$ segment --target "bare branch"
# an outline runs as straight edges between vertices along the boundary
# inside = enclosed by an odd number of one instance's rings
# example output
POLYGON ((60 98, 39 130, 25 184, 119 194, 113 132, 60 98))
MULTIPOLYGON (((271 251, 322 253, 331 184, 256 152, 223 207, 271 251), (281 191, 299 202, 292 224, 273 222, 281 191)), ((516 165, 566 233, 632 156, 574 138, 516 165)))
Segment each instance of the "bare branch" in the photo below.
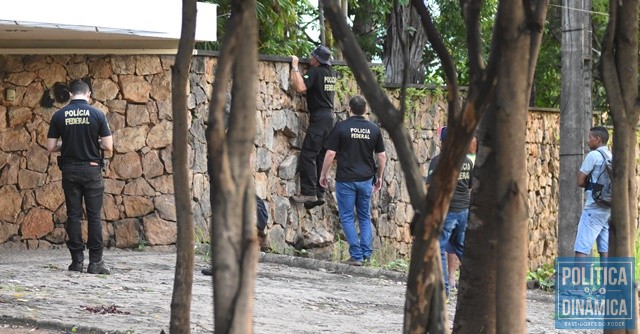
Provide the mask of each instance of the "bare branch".
POLYGON ((393 9, 393 14, 395 17, 394 21, 396 25, 396 30, 399 33, 395 36, 398 38, 402 55, 404 65, 403 70, 402 83, 400 93, 400 114, 404 116, 406 109, 406 88, 408 80, 409 68, 409 57, 406 48, 404 34, 404 30, 400 21, 404 19, 399 9, 399 4, 397 0, 394 0, 393 9))
POLYGON ((448 100, 451 106, 451 101, 458 101, 458 91, 459 91, 456 68, 452 58, 434 25, 430 14, 422 0, 411 0, 412 4, 420 16, 423 27, 427 35, 427 37, 433 49, 440 60, 444 70, 448 93, 449 93, 448 100))
POLYGON ((341 13, 340 5, 334 0, 323 0, 326 17, 330 21, 335 39, 352 71, 357 82, 373 111, 378 117, 381 124, 388 132, 395 145, 401 165, 407 179, 407 186, 411 202, 414 207, 419 207, 424 199, 425 191, 415 155, 409 138, 403 126, 403 116, 395 107, 378 84, 366 60, 365 56, 341 13))
POLYGON ((620 85, 620 79, 616 69, 615 48, 615 37, 617 22, 617 12, 618 8, 616 0, 611 0, 609 7, 609 19, 603 39, 601 56, 600 69, 602 80, 607 91, 607 98, 612 110, 624 110, 624 102, 622 96, 622 89, 620 85))
POLYGON ((480 14, 483 3, 481 0, 460 0, 460 5, 462 10, 462 14, 467 30, 466 38, 468 49, 468 54, 470 74, 470 78, 474 78, 478 79, 481 78, 484 67, 481 31, 480 26, 480 14))

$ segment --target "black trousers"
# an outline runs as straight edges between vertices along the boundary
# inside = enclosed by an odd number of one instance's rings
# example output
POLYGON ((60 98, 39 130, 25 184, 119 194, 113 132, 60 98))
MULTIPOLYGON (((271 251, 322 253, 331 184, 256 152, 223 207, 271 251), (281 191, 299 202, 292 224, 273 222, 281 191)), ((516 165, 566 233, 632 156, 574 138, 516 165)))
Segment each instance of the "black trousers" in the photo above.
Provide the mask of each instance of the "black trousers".
POLYGON ((315 195, 319 197, 323 196, 325 190, 319 184, 319 179, 326 150, 323 147, 325 140, 333 126, 334 121, 332 109, 324 111, 315 111, 310 113, 310 120, 306 135, 302 144, 298 167, 299 171, 301 194, 310 196, 315 195))
POLYGON ((89 256, 90 262, 98 262, 102 259, 103 247, 103 243, 101 221, 101 210, 103 205, 104 185, 101 166, 87 163, 81 165, 77 165, 69 163, 62 166, 62 187, 64 192, 67 211, 66 231, 68 236, 67 246, 74 261, 83 261, 84 244, 82 238, 81 221, 83 214, 83 200, 86 207, 87 218, 88 222, 88 232, 87 247, 89 250, 89 256))

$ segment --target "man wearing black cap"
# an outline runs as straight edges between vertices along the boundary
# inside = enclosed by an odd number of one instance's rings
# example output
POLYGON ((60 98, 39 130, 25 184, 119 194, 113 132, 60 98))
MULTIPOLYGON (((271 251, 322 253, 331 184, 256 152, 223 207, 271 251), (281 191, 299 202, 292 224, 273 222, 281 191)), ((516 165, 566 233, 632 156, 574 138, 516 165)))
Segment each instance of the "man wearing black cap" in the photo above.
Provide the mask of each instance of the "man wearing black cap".
POLYGON ((324 204, 324 190, 318 183, 325 152, 323 144, 334 123, 333 111, 334 105, 333 101, 335 93, 336 74, 331 67, 331 53, 325 46, 319 46, 311 52, 310 66, 303 76, 298 66, 299 58, 292 55, 292 63, 291 80, 296 93, 306 93, 307 106, 310 114, 309 123, 301 149, 299 160, 299 169, 301 193, 292 197, 293 202, 304 203, 306 208, 310 208, 324 204))
MULTIPOLYGON (((461 261, 463 256, 464 240, 469 212, 471 181, 471 174, 473 167, 473 162, 466 154, 461 162, 460 172, 444 223, 442 232, 439 239, 440 247, 440 251, 446 291, 448 297, 451 289, 448 277, 446 247, 449 245, 461 261)), ((428 173, 426 178, 427 188, 431 182, 434 170, 440 159, 441 153, 433 157, 428 169, 428 173)), ((447 136, 447 127, 443 127, 440 131, 440 140, 443 145, 447 136)))

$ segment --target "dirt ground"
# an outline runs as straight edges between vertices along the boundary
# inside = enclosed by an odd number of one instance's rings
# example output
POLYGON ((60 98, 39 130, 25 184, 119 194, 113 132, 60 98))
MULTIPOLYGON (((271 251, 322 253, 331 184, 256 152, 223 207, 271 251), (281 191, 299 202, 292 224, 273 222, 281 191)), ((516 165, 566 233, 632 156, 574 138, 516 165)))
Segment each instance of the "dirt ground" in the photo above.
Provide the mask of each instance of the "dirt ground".
MULTIPOLYGON (((159 333, 164 329, 168 334, 168 323, 173 285, 174 252, 156 250, 141 252, 114 250, 107 251, 105 257, 113 272, 110 276, 75 273, 66 270, 69 261, 66 250, 32 251, 0 249, 0 333, 20 334, 97 333, 159 333)), ((364 267, 360 268, 322 261, 263 254, 256 283, 254 322, 254 333, 398 333, 402 332, 404 299, 406 287, 402 274, 364 267)), ((191 333, 213 333, 213 310, 211 278, 199 273, 207 265, 199 258, 194 278, 191 321, 191 333)), ((527 316, 527 333, 561 333, 554 329, 553 312, 553 295, 539 290, 528 291, 527 316)), ((453 298, 449 303, 450 322, 453 317, 456 302, 453 298)), ((590 333, 577 331, 561 331, 565 333, 590 333)))

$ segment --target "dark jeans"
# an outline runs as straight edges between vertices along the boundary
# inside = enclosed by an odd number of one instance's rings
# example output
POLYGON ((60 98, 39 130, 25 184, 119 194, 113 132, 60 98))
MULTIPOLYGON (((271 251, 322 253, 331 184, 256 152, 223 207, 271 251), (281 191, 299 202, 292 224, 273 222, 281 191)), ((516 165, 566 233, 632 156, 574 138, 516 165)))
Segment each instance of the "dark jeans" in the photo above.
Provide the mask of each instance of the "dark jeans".
POLYGON ((85 202, 88 224, 88 232, 87 247, 89 250, 89 256, 90 262, 98 262, 102 259, 103 245, 101 222, 101 211, 103 203, 104 183, 100 165, 75 165, 70 163, 62 166, 62 185, 65 196, 65 200, 67 211, 67 215, 66 230, 68 237, 67 245, 73 260, 78 261, 82 261, 83 257, 84 245, 82 239, 81 221, 83 213, 82 203, 85 202))
POLYGON ((460 260, 463 258, 465 236, 469 214, 469 210, 466 209, 458 212, 450 212, 446 215, 442 231, 439 240, 440 246, 440 250, 444 280, 447 295, 449 295, 450 290, 448 276, 446 248, 448 243, 460 260))
POLYGON ((299 159, 300 185, 302 195, 316 195, 320 198, 324 193, 324 189, 319 184, 319 179, 326 150, 323 147, 325 140, 332 128, 334 120, 332 111, 329 110, 325 111, 315 111, 310 114, 310 120, 306 135, 303 142, 299 159))

